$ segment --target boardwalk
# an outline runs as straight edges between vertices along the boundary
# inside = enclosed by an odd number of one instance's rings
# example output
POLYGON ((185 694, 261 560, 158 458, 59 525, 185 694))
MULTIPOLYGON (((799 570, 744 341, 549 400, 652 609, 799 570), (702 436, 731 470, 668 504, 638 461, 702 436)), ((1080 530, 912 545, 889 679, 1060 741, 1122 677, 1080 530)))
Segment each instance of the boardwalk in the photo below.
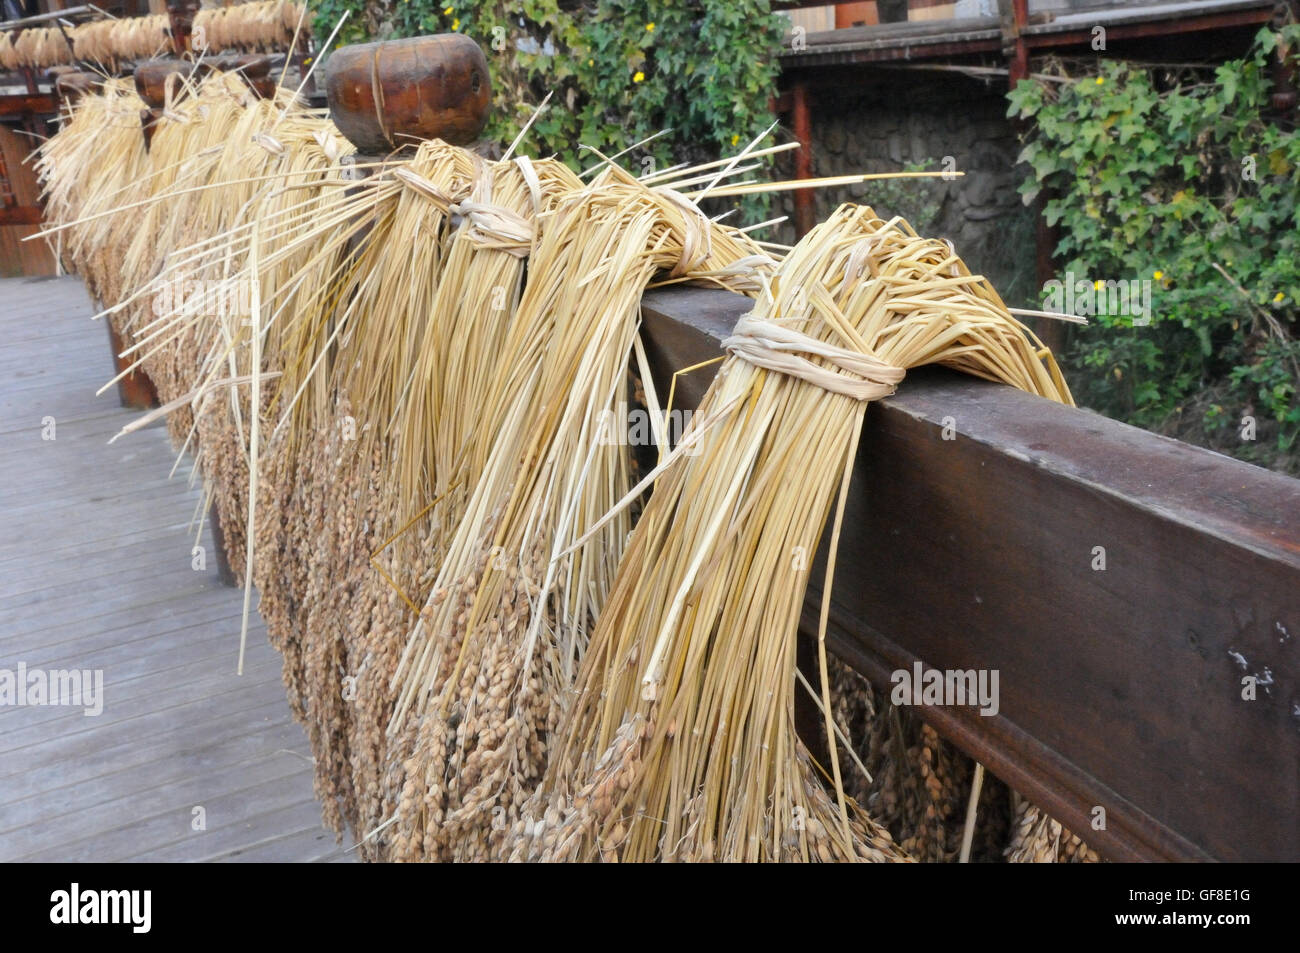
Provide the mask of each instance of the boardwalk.
POLYGON ((23 664, 28 673, 64 669, 103 670, 103 713, 87 718, 82 707, 0 705, 0 861, 304 861, 352 859, 320 825, 305 734, 291 718, 280 680, 280 658, 268 645, 259 619, 251 630, 244 676, 235 675, 242 592, 219 583, 210 534, 205 526, 206 569, 192 569, 193 520, 202 492, 188 483, 188 460, 168 479, 175 456, 159 424, 108 445, 108 439, 135 415, 120 407, 114 391, 96 399, 93 392, 112 374, 106 329, 87 319, 93 308, 77 279, 0 279, 0 574, 0 680, 23 664), (197 807, 207 829, 194 830, 197 807), (53 417, 54 439, 43 439, 53 417))

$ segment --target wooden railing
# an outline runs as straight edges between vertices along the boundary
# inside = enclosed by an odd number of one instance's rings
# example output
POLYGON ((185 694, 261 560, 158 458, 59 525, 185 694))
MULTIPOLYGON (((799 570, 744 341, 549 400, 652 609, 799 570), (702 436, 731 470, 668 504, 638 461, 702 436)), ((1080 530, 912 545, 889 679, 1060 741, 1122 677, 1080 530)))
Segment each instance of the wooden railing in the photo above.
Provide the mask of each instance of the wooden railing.
MULTIPOLYGON (((891 674, 920 662, 928 669, 998 671, 999 713, 985 717, 973 707, 920 706, 916 712, 987 768, 1085 838, 1103 856, 1117 860, 1300 860, 1300 481, 998 385, 931 368, 909 374, 896 396, 870 406, 846 518, 830 610, 832 650, 882 688, 891 689, 891 674)), ((719 341, 750 303, 725 291, 680 288, 651 291, 643 300, 644 329, 658 393, 664 395, 674 371, 720 354, 719 341)), ((713 374, 711 368, 679 377, 675 406, 694 408, 713 374)), ((820 594, 809 593, 807 627, 815 633, 820 594)), ((822 554, 809 576, 819 586, 822 554)))

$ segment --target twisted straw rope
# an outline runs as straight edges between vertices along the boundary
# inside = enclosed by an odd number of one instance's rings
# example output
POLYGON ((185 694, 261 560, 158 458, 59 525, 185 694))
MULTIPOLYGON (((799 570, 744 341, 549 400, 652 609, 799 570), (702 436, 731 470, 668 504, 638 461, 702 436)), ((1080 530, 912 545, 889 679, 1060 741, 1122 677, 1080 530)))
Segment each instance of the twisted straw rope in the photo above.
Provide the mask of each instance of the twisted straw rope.
POLYGON ((826 390, 862 401, 875 400, 892 395, 906 373, 905 369, 890 365, 864 353, 849 350, 813 338, 775 320, 756 318, 750 313, 740 318, 730 336, 722 341, 723 348, 752 364, 805 380, 826 390), (799 356, 794 352, 814 354, 828 361, 833 367, 822 366, 799 356), (857 377, 837 373, 834 367, 857 377))

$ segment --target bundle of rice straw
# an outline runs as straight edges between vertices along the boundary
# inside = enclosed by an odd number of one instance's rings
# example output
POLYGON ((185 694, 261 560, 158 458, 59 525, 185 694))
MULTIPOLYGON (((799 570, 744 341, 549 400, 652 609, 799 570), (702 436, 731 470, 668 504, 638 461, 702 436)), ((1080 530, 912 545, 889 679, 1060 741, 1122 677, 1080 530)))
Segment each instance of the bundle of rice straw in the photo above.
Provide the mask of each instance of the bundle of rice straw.
MULTIPOLYGON (((354 252, 345 251, 346 264, 307 308, 317 335, 329 328, 323 351, 310 339, 295 344, 308 352, 291 357, 295 370, 278 386, 282 399, 308 385, 314 388, 308 401, 280 409, 280 422, 262 463, 266 486, 278 495, 264 509, 269 548, 258 554, 264 589, 280 589, 265 613, 285 654, 285 680, 298 704, 316 751, 316 785, 331 825, 358 822, 353 766, 353 735, 368 723, 356 709, 379 704, 369 692, 355 699, 343 681, 370 674, 364 657, 406 632, 407 610, 395 601, 387 580, 372 569, 369 557, 396 525, 399 510, 390 473, 395 422, 418 355, 438 315, 428 309, 438 287, 454 200, 469 193, 481 160, 464 150, 433 140, 422 144, 412 159, 391 164, 360 187, 371 203, 358 213, 366 219, 365 233, 354 252), (320 538, 336 541, 322 548, 320 538)), ((411 587, 411 559, 387 573, 403 587, 411 587)))
POLYGON ((241 50, 252 52, 267 52, 284 49, 288 46, 301 20, 306 28, 305 5, 288 0, 265 0, 256 2, 200 10, 195 17, 193 27, 195 33, 203 38, 205 49, 214 51, 241 50))
MULTIPOLYGON (((147 201, 128 222, 132 231, 118 263, 121 285, 110 319, 118 323, 129 356, 138 359, 166 402, 198 388, 204 382, 203 368, 218 332, 216 302, 209 299, 211 285, 185 308, 158 306, 158 294, 176 296, 176 288, 158 280, 166 270, 168 256, 238 210, 248 190, 231 181, 242 177, 232 153, 253 148, 248 135, 250 108, 256 100, 236 76, 222 73, 208 75, 188 95, 172 94, 155 131, 149 153, 150 174, 139 185, 147 201)), ((185 442, 193 419, 187 406, 167 419, 172 436, 179 446, 185 442)), ((195 268, 177 276, 181 291, 213 278, 212 271, 195 268)), ((214 458, 199 456, 200 469, 214 458)), ((256 149, 257 158, 267 157, 265 150, 256 149)))
POLYGON ((613 166, 589 186, 560 201, 529 262, 529 280, 499 355, 510 378, 496 391, 507 409, 486 414, 496 427, 482 475, 474 485, 396 675, 400 691, 391 728, 394 777, 402 792, 393 828, 386 832, 392 859, 484 860, 498 850, 546 762, 548 739, 592 625, 609 589, 631 522, 626 513, 610 521, 582 547, 571 547, 630 487, 628 449, 621 440, 607 440, 600 427, 624 397, 626 361, 633 348, 642 291, 658 272, 677 278, 711 276, 719 285, 752 290, 757 286, 747 270, 718 275, 739 262, 770 262, 753 244, 705 219, 696 207, 669 189, 651 190, 613 166))
POLYGON ((115 211, 131 201, 136 187, 149 175, 149 160, 140 130, 140 112, 144 107, 131 80, 109 79, 96 91, 78 99, 57 133, 42 144, 35 167, 43 186, 45 221, 52 226, 71 226, 56 233, 51 243, 54 253, 66 267, 82 275, 92 296, 105 304, 117 304, 121 277, 120 262, 108 256, 124 244, 122 227, 132 218, 132 211, 115 211))
MULTIPOLYGON (((987 281, 970 274, 946 242, 921 239, 900 219, 881 221, 870 208, 845 206, 801 240, 725 345, 730 352, 644 511, 595 632, 576 685, 577 697, 559 730, 543 783, 514 829, 512 856, 518 859, 719 860, 898 860, 903 855, 857 804, 846 798, 834 745, 829 767, 814 765, 794 728, 796 638, 808 582, 806 570, 832 506, 839 499, 824 592, 830 593, 839 522, 867 402, 891 394, 908 367, 937 362, 1064 402, 1071 398, 1052 358, 1008 313, 987 281), (816 775, 830 780, 833 799, 816 775)), ((822 709, 830 720, 822 606, 822 709)))
POLYGON ((294 527, 312 557, 301 578, 330 581, 327 593, 303 593, 311 608, 310 644, 298 678, 310 700, 312 731, 337 726, 330 755, 318 758, 318 790, 338 799, 341 815, 357 830, 372 830, 391 811, 392 793, 384 778, 387 755, 386 726, 392 711, 391 677, 420 603, 427 597, 447 536, 458 523, 467 494, 439 489, 448 484, 473 485, 494 426, 481 422, 456 444, 457 425, 467 428, 485 411, 498 357, 496 351, 513 318, 538 217, 580 183, 556 160, 489 163, 440 142, 420 150, 452 159, 459 171, 426 167, 419 159, 398 167, 404 185, 397 209, 366 236, 367 248, 358 257, 357 309, 375 311, 350 335, 354 343, 340 349, 337 426, 320 427, 301 470, 302 484, 324 497, 325 506, 302 497, 319 521, 294 527), (340 520, 348 520, 353 533, 334 555, 309 544, 315 532, 330 533, 340 520), (358 440, 345 441, 342 424, 353 413, 358 440), (343 678, 355 679, 355 697, 347 700, 343 678), (411 255, 392 255, 394 247, 419 249, 411 255), (460 224, 448 229, 452 212, 460 224))
POLYGON ((1005 851, 1007 861, 1013 863, 1098 863, 1101 858, 1079 836, 1064 828, 1062 824, 1044 813, 1017 792, 1013 797, 1014 813, 1012 838, 1005 851))
POLYGON ((96 21, 80 24, 68 30, 72 43, 72 56, 60 62, 82 61, 101 64, 108 68, 117 68, 124 62, 149 58, 172 52, 169 17, 163 13, 138 17, 96 21))
MULTIPOLYGON (((243 272, 250 221, 264 222, 263 234, 282 249, 267 262, 261 284, 268 300, 277 295, 287 309, 308 277, 310 250, 287 240, 286 219, 312 212, 322 192, 340 192, 326 177, 350 148, 329 123, 301 107, 286 90, 263 102, 232 74, 212 74, 182 95, 174 89, 157 127, 151 152, 143 153, 138 112, 140 101, 122 84, 111 80, 100 94, 84 97, 63 129, 43 146, 41 164, 53 218, 68 226, 56 234, 78 252, 87 244, 94 249, 78 263, 135 360, 153 379, 165 404, 176 403, 167 419, 176 445, 191 447, 232 536, 226 543, 241 547, 248 480, 246 453, 247 389, 215 387, 217 381, 249 376, 248 275, 243 272), (83 187, 83 172, 75 164, 103 151, 105 133, 122 139, 122 163, 109 166, 117 173, 93 178, 83 187), (74 202, 76 188, 83 188, 95 200, 74 202)), ((278 353, 274 339, 266 350, 272 365, 278 353)))

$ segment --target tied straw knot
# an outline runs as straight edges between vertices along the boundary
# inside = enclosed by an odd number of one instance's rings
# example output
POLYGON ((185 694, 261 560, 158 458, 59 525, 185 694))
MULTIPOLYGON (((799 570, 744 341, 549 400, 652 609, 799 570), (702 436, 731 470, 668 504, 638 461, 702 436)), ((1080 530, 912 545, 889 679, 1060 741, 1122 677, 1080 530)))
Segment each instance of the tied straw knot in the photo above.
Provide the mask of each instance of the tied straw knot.
POLYGON ((710 231, 712 224, 706 215, 699 209, 697 205, 679 192, 669 188, 657 188, 653 191, 658 193, 679 209, 683 215, 683 234, 682 251, 679 260, 670 273, 671 278, 680 278, 709 258, 712 248, 710 231))
POLYGON ((285 147, 278 139, 265 132, 257 132, 252 137, 252 142, 260 146, 273 155, 282 157, 285 153, 285 147))
POLYGON ((478 163, 475 182, 469 196, 450 206, 450 212, 467 223, 467 237, 481 247, 496 249, 524 259, 531 250, 534 237, 533 223, 510 209, 492 203, 492 179, 486 164, 478 163))
POLYGON ((730 336, 723 340, 722 346, 751 364, 801 379, 827 390, 863 401, 877 400, 892 395, 906 373, 905 369, 887 364, 869 355, 839 347, 804 334, 787 325, 746 314, 740 318, 730 336), (800 352, 823 358, 826 364, 819 364, 800 356, 800 352))
POLYGON ((453 199, 436 186, 433 182, 404 166, 399 166, 392 169, 392 175, 412 190, 428 199, 445 214, 449 214, 453 204, 453 199))

